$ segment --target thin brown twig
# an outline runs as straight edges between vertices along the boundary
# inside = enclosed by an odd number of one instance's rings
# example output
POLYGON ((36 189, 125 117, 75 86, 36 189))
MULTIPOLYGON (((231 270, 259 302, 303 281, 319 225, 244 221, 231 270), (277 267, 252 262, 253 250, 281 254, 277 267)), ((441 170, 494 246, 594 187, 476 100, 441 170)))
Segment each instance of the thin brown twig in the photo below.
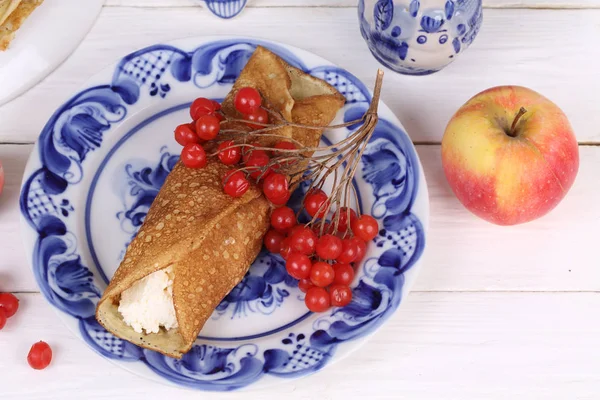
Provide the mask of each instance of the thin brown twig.
MULTIPOLYGON (((378 122, 378 112, 383 76, 383 71, 378 70, 373 96, 368 109, 360 119, 334 125, 322 126, 303 125, 287 121, 278 111, 266 109, 270 116, 279 123, 262 123, 234 118, 223 121, 257 125, 263 127, 250 132, 240 129, 225 129, 220 132, 219 144, 229 139, 235 142, 226 149, 240 147, 243 151, 247 149, 268 151, 273 154, 267 165, 260 167, 238 168, 246 173, 260 171, 261 173, 257 180, 262 180, 271 169, 286 174, 295 188, 304 182, 309 182, 307 194, 313 189, 322 189, 328 179, 332 176, 333 183, 328 198, 315 215, 305 226, 313 226, 318 222, 320 226, 320 233, 323 234, 328 223, 337 233, 342 208, 346 207, 345 215, 347 223, 346 229, 342 233, 344 237, 352 232, 350 226, 352 195, 358 209, 358 196, 353 180, 363 155, 378 122), (309 129, 335 129, 348 127, 359 124, 358 128, 345 138, 333 144, 322 147, 304 147, 298 140, 282 135, 270 132, 287 127, 309 129), (287 141, 295 145, 297 149, 281 149, 262 146, 251 142, 264 138, 287 141), (329 223, 326 218, 317 218, 323 212, 326 216, 333 212, 332 219, 329 223), (305 171, 297 168, 302 162, 307 162, 305 171)), ((209 156, 215 157, 219 152, 212 152, 209 156)), ((360 217, 360 209, 356 213, 360 217)))

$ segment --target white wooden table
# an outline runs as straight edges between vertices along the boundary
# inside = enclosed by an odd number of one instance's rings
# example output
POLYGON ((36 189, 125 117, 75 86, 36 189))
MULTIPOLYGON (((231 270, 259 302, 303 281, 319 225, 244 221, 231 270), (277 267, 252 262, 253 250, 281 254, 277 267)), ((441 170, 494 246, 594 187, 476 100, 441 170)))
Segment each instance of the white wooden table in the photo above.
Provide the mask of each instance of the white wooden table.
MULTIPOLYGON (((433 76, 410 77, 387 73, 383 99, 402 121, 416 145, 428 181, 431 205, 431 220, 425 264, 416 284, 398 312, 368 343, 342 363, 331 365, 316 375, 246 395, 251 398, 270 399, 346 398, 433 399, 600 399, 600 149, 600 0, 486 0, 482 30, 472 46, 451 65, 433 76), (441 171, 440 142, 447 120, 464 101, 482 89, 507 83, 529 86, 554 100, 568 114, 580 144, 581 167, 574 187, 556 210, 539 220, 518 227, 496 227, 467 213, 452 194, 441 171)), ((0 399, 187 398, 229 399, 242 397, 238 394, 195 393, 149 382, 116 367, 97 355, 67 330, 41 296, 28 267, 19 235, 18 195, 24 164, 42 127, 53 111, 91 75, 121 56, 146 45, 192 35, 237 34, 276 39, 312 51, 351 71, 371 87, 377 66, 359 33, 355 0, 253 0, 240 17, 231 21, 219 20, 201 6, 199 0, 108 0, 94 27, 73 55, 43 82, 0 109, 0 158, 8 175, 4 194, 0 198, 0 291, 12 291, 21 299, 21 310, 0 333, 0 399), (39 339, 49 342, 56 353, 51 367, 41 372, 31 370, 25 360, 30 345, 39 339)))

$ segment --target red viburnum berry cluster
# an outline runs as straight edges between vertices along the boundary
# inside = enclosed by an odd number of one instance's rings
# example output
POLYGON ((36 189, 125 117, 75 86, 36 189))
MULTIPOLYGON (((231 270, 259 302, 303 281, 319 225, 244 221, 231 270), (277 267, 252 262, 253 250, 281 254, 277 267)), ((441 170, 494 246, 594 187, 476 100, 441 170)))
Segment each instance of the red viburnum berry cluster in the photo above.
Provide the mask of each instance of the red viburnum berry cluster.
MULTIPOLYGON (((332 220, 337 220, 337 227, 331 223, 308 225, 298 224, 296 215, 291 208, 285 206, 274 209, 271 216, 271 228, 264 237, 264 245, 271 253, 278 253, 285 259, 287 273, 299 281, 299 289, 305 293, 305 303, 308 309, 314 312, 324 312, 332 306, 340 307, 348 305, 352 299, 352 291, 350 287, 355 275, 354 267, 362 260, 366 252, 367 245, 378 233, 378 222, 369 215, 358 216, 354 210, 344 207, 333 213, 332 220)), ((311 217, 326 218, 324 211, 327 207, 328 197, 321 189, 311 189, 304 198, 303 207, 311 217)))
MULTIPOLYGON (((45 342, 39 341, 32 346, 27 356, 27 360, 30 366, 34 369, 44 369, 51 363, 52 357, 52 351, 49 345, 45 342)), ((0 293, 0 330, 2 330, 7 322, 7 320, 14 316, 17 312, 19 308, 19 301, 17 297, 10 293, 0 293)))
POLYGON ((330 155, 305 156, 318 149, 304 147, 298 142, 271 132, 284 125, 315 129, 325 128, 294 124, 284 120, 278 113, 263 107, 260 93, 254 88, 246 87, 239 89, 234 98, 234 106, 244 119, 226 118, 221 111, 221 105, 213 100, 198 98, 191 105, 190 114, 194 122, 178 126, 175 131, 175 140, 183 146, 181 160, 189 168, 203 168, 207 163, 206 148, 216 149, 208 157, 215 156, 224 164, 233 167, 223 177, 223 191, 233 197, 243 196, 254 182, 274 206, 271 216, 271 228, 264 237, 264 245, 270 252, 281 255, 285 261, 288 274, 298 280, 299 289, 305 293, 305 304, 312 312, 323 312, 332 307, 343 307, 350 303, 353 295, 350 286, 354 279, 356 265, 364 258, 368 243, 374 239, 379 230, 377 221, 369 215, 358 215, 356 211, 347 206, 351 183, 360 158, 377 122, 377 106, 381 85, 382 72, 379 70, 374 99, 370 108, 361 119, 330 127, 346 127, 362 122, 362 126, 341 142, 325 149, 335 151, 330 155), (301 206, 312 219, 306 224, 299 223, 297 215, 287 204, 291 196, 291 185, 297 185, 308 180, 312 181, 301 206), (326 177, 334 172, 343 162, 348 164, 346 176, 335 183, 329 197, 322 189, 326 177), (252 129, 251 133, 229 128, 221 129, 222 124, 229 121, 245 124, 252 129), (262 137, 276 138, 273 147, 262 147, 247 140, 262 137), (298 168, 298 162, 307 162, 306 168, 298 168), (269 117, 276 121, 270 124, 269 117))
MULTIPOLYGON (((274 205, 285 205, 290 197, 289 178, 285 175, 277 172, 277 165, 264 169, 271 162, 271 157, 266 150, 256 148, 251 144, 238 144, 233 140, 224 140, 219 143, 216 155, 224 165, 236 166, 242 162, 243 168, 235 168, 229 171, 223 178, 223 191, 233 197, 239 197, 245 194, 250 186, 250 180, 260 183, 264 194, 274 205)), ((177 126, 174 133, 176 141, 182 146, 181 159, 185 166, 191 168, 204 168, 207 163, 207 154, 203 146, 206 142, 216 139, 221 129, 221 121, 226 120, 221 111, 221 105, 216 101, 204 98, 198 98, 191 105, 190 112, 193 122, 177 126)), ((246 125, 253 129, 262 129, 268 122, 268 111, 262 107, 262 98, 255 88, 245 87, 238 90, 234 99, 234 107, 243 114, 246 125)), ((291 142, 283 140, 274 145, 274 150, 294 150, 298 147, 291 142)))

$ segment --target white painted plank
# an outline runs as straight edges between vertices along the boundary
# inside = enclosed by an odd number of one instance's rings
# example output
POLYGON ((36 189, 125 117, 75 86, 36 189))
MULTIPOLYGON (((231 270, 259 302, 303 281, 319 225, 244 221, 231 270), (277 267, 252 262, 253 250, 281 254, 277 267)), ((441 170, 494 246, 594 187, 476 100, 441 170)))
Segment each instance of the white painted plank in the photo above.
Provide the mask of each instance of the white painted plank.
MULTIPOLYGON (((566 198, 555 210, 543 218, 530 223, 514 227, 498 227, 475 217, 466 211, 450 191, 441 168, 439 146, 417 146, 428 183, 431 207, 430 228, 423 268, 415 285, 415 291, 474 291, 491 290, 512 291, 519 290, 542 291, 600 291, 600 261, 597 250, 600 233, 600 187, 598 175, 600 168, 600 147, 580 146, 581 162, 580 172, 575 184, 566 198)), ((6 191, 0 198, 0 290, 23 291, 38 291, 26 260, 20 237, 17 201, 22 172, 30 146, 0 145, 0 158, 8 174, 6 191)))
MULTIPOLYGON (((483 0, 483 6, 493 8, 553 8, 562 9, 585 8, 595 8, 600 7, 600 0, 483 0)), ((249 7, 356 7, 359 0, 249 0, 247 6, 249 7)), ((107 0, 105 5, 110 6, 137 7, 185 7, 204 6, 203 0, 107 0)))
POLYGON ((429 247, 425 257, 425 265, 415 287, 420 290, 600 290, 600 261, 597 248, 600 235, 600 177, 600 147, 580 146, 580 169, 575 183, 563 201, 551 212, 538 220, 512 227, 503 227, 490 224, 474 216, 462 206, 453 194, 442 171, 440 151, 438 146, 418 146, 417 150, 424 168, 430 197, 430 220, 429 247))
POLYGON ((600 319, 593 317, 600 307, 600 293, 411 293, 395 316, 361 348, 342 362, 331 365, 315 375, 262 390, 239 394, 209 394, 180 390, 154 383, 133 375, 102 359, 66 329, 38 294, 20 295, 21 309, 1 333, 0 343, 2 387, 0 391, 2 398, 26 400, 59 399, 154 399, 175 398, 179 400, 204 398, 215 399, 236 399, 242 396, 267 400, 303 400, 318 397, 322 399, 342 399, 497 400, 510 398, 555 400, 574 399, 597 399, 600 382, 600 319), (39 340, 46 340, 55 350, 54 363, 44 371, 31 371, 25 360, 30 345, 39 340))
MULTIPOLYGON (((485 20, 481 33, 472 46, 451 65, 439 73, 424 77, 410 77, 388 72, 384 80, 383 99, 399 117, 414 141, 439 142, 449 118, 470 97, 481 90, 500 84, 518 84, 528 86, 543 93, 561 106, 570 118, 579 140, 583 142, 600 142, 600 115, 597 111, 597 95, 600 91, 600 75, 597 70, 600 54, 597 38, 600 34, 600 10, 551 11, 547 10, 490 10, 486 11, 485 20)), ((277 38, 320 55, 347 69, 372 87, 376 70, 380 66, 370 54, 359 32, 355 10, 326 8, 250 8, 235 22, 224 22, 210 16, 199 8, 146 9, 109 7, 104 9, 94 28, 73 55, 55 72, 29 92, 0 108, 0 141, 30 142, 34 140, 53 111, 98 70, 128 53, 145 46, 187 36, 222 34, 277 38)))
POLYGON ((0 198, 0 291, 27 290, 25 291, 38 290, 26 259, 25 249, 20 238, 19 203, 20 188, 24 170, 28 156, 33 146, 29 145, 0 145, 0 158, 5 174, 5 185, 0 198))

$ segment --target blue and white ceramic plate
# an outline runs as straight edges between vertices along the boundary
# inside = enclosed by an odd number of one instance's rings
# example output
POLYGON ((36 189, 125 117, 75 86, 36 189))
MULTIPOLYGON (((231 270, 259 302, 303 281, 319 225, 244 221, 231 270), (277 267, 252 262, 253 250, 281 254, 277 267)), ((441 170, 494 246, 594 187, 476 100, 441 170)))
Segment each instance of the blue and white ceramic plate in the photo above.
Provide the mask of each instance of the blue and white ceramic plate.
MULTIPOLYGON (((371 94, 364 84, 346 71, 311 53, 278 43, 244 38, 189 38, 150 46, 128 55, 97 75, 58 109, 45 126, 27 165, 20 199, 24 240, 34 273, 42 293, 59 314, 64 323, 92 349, 122 367, 153 380, 203 390, 224 391, 269 385, 310 374, 349 354, 394 314, 415 278, 425 246, 428 211, 428 198, 424 175, 412 143, 394 114, 382 103, 379 109, 381 119, 363 158, 363 164, 355 179, 362 210, 378 218, 381 228, 354 280, 354 299, 348 306, 321 314, 307 313, 298 284, 287 276, 282 259, 262 252, 243 281, 223 300, 201 332, 194 348, 179 361, 133 345, 107 333, 94 319, 95 306, 122 257, 126 246, 141 224, 148 209, 181 150, 172 137, 173 127, 190 118, 187 109, 192 100, 200 96, 223 99, 257 44, 268 47, 293 65, 329 82, 348 98, 336 121, 355 119, 366 110, 371 94)), ((336 141, 350 133, 347 128, 325 133, 324 142, 336 141)))

